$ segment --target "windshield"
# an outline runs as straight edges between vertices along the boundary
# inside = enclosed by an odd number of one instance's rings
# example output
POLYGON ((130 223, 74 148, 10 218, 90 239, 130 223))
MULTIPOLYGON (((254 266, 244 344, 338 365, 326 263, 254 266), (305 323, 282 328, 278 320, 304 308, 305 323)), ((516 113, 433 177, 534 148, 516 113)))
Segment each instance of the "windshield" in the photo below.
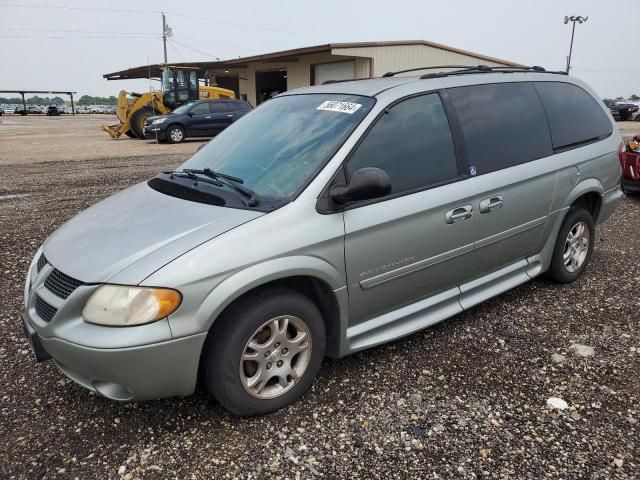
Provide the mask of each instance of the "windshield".
POLYGON ((194 101, 185 104, 173 110, 171 113, 178 114, 180 114, 187 113, 196 102, 194 101))
POLYGON ((278 97, 264 103, 222 132, 179 168, 201 169, 208 168, 214 171, 241 178, 244 186, 254 191, 257 195, 274 199, 289 199, 301 191, 315 174, 321 169, 371 109, 376 101, 369 97, 339 94, 310 94, 278 97))

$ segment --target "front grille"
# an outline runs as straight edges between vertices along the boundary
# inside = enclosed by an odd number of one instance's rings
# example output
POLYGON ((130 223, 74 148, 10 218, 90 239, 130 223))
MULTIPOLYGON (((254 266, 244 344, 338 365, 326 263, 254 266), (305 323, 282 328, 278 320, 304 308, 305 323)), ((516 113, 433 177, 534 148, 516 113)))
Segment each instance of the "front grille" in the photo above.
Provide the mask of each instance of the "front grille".
POLYGON ((47 260, 43 253, 42 253, 39 258, 37 262, 37 272, 38 274, 47 263, 47 260))
POLYGON ((78 287, 83 283, 63 273, 56 269, 54 269, 49 275, 45 281, 45 287, 58 296, 65 299, 78 287))
POLYGON ((53 317, 56 313, 57 309, 50 305, 36 294, 35 307, 36 312, 41 319, 49 323, 53 317))

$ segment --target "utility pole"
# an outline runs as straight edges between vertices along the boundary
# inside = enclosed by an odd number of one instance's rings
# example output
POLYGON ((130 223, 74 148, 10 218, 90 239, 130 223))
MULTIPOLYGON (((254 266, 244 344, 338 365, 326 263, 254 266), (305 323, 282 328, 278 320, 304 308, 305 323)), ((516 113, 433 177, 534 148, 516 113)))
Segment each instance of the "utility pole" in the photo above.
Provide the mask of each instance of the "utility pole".
POLYGON ((574 37, 575 32, 576 22, 581 24, 587 21, 589 17, 575 16, 565 16, 564 21, 565 25, 571 22, 573 23, 572 30, 569 54, 567 58, 566 73, 569 74, 571 61, 572 52, 574 37))
POLYGON ((164 63, 167 64, 167 33, 166 18, 164 12, 161 12, 162 16, 163 30, 163 37, 164 57, 164 63))

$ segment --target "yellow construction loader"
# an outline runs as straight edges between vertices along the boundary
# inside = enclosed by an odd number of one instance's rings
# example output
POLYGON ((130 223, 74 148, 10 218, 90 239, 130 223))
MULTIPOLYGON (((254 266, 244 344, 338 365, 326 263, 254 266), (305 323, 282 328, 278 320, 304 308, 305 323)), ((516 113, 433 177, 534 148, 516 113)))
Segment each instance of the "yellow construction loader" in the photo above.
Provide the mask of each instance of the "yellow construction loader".
POLYGON ((148 116, 167 114, 179 106, 194 100, 223 99, 236 98, 233 90, 211 86, 200 86, 198 82, 197 73, 194 69, 170 66, 162 68, 162 91, 148 92, 140 94, 122 90, 119 94, 116 114, 121 123, 114 125, 100 125, 114 140, 124 134, 132 138, 144 138, 143 130, 148 116))

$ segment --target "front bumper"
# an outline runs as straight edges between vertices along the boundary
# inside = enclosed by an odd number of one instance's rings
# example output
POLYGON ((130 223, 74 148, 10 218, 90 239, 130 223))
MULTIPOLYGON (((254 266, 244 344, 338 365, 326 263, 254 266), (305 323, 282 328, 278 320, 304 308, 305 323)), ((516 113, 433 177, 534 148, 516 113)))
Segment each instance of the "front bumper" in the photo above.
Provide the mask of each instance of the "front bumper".
POLYGON ((143 130, 144 135, 145 139, 156 139, 156 138, 160 141, 166 141, 166 130, 160 126, 156 125, 146 125, 143 130))
POLYGON ((124 401, 133 400, 145 400, 175 396, 186 396, 192 394, 196 385, 200 355, 207 333, 196 333, 174 338, 167 319, 143 325, 127 327, 110 327, 86 323, 81 316, 82 308, 98 285, 84 284, 76 287, 67 299, 58 298, 46 284, 46 280, 55 268, 45 261, 37 268, 36 263, 42 252, 41 248, 32 262, 25 284, 25 301, 23 313, 23 324, 24 332, 38 361, 51 358, 64 374, 82 386, 112 400, 124 401), (38 308, 38 301, 43 302, 55 312, 47 317, 47 309, 38 308))
POLYGON ((37 334, 26 317, 24 318, 25 332, 29 337, 36 359, 41 360, 52 358, 57 367, 68 377, 82 386, 100 395, 116 401, 146 400, 176 396, 188 396, 195 391, 200 353, 207 333, 199 334, 163 342, 124 348, 95 348, 78 344, 57 337, 44 337, 37 334))

